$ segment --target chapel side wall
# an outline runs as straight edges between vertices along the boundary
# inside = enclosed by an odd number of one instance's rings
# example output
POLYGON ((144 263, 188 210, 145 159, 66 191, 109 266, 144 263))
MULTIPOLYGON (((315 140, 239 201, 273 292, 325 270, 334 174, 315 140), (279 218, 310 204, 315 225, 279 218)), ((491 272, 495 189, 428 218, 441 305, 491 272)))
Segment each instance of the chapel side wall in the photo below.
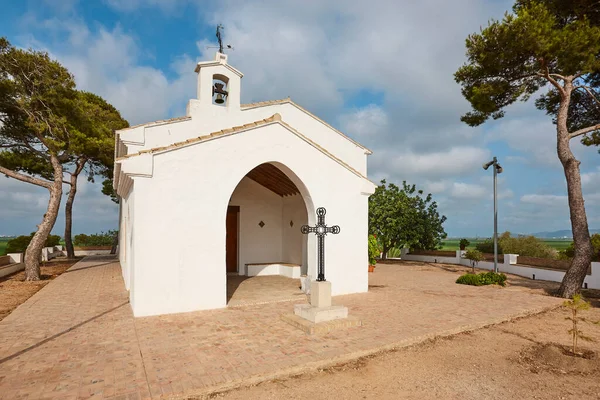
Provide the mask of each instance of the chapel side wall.
POLYGON ((227 200, 218 189, 218 180, 213 178, 214 174, 201 173, 196 170, 194 175, 186 175, 185 170, 193 164, 199 165, 193 158, 181 157, 156 168, 153 178, 136 178, 136 198, 134 247, 138 250, 135 254, 133 277, 135 288, 131 293, 133 313, 136 317, 219 308, 226 306, 225 227, 227 200), (164 249, 157 252, 147 249, 164 249))
POLYGON ((122 275, 126 289, 130 291, 130 284, 131 264, 129 258, 130 244, 128 244, 131 219, 129 211, 130 205, 129 201, 132 192, 130 191, 126 196, 121 198, 119 204, 120 214, 119 225, 119 244, 118 249, 122 275))
MULTIPOLYGON (((366 182, 277 123, 234 135, 154 155, 152 178, 135 177, 135 220, 134 245, 136 249, 133 277, 132 306, 135 317, 224 307, 226 303, 225 223, 227 207, 232 193, 242 178, 256 166, 266 162, 272 162, 281 169, 279 163, 295 173, 296 187, 305 186, 311 205, 327 207, 327 225, 341 225, 340 235, 327 235, 326 242, 327 279, 331 281, 333 295, 368 291, 367 256, 367 196, 360 194, 366 182), (165 249, 158 252, 147 249, 165 249)), ((315 239, 309 242, 309 274, 316 279, 316 262, 315 239)), ((314 209, 309 216, 309 224, 315 224, 314 209)))
POLYGON ((248 178, 244 177, 234 191, 229 205, 240 206, 238 244, 238 270, 241 274, 245 274, 245 265, 249 263, 272 262, 280 262, 282 258, 282 197, 248 178), (259 226, 260 221, 264 222, 263 228, 259 226))
POLYGON ((305 260, 303 256, 304 246, 303 242, 306 241, 306 237, 301 232, 301 226, 307 224, 307 215, 306 206, 301 195, 294 195, 292 196, 287 196, 283 198, 282 216, 282 262, 301 265, 303 266, 302 271, 306 270, 305 260))

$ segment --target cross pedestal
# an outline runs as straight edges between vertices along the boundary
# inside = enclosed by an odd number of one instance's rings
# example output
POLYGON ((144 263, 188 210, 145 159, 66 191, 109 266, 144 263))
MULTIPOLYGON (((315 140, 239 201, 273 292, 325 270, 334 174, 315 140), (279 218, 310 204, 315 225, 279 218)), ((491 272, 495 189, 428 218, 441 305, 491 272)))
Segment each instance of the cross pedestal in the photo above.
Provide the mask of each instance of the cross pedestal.
POLYGON ((348 317, 348 308, 343 306, 336 306, 332 305, 331 296, 331 282, 326 281, 325 276, 325 260, 324 241, 325 237, 328 233, 335 234, 339 234, 340 230, 339 226, 328 227, 325 223, 325 218, 326 210, 321 207, 317 209, 318 223, 314 226, 303 225, 301 229, 302 234, 316 233, 318 241, 318 275, 316 280, 311 282, 310 287, 310 304, 300 304, 294 305, 294 314, 285 314, 280 317, 290 324, 299 328, 310 334, 319 333, 325 333, 338 328, 363 325, 359 319, 348 317))
POLYGON ((311 284, 311 297, 310 304, 298 304, 294 306, 294 314, 311 322, 316 323, 346 318, 348 317, 348 308, 343 306, 333 306, 331 300, 331 283, 327 281, 313 281, 311 284))

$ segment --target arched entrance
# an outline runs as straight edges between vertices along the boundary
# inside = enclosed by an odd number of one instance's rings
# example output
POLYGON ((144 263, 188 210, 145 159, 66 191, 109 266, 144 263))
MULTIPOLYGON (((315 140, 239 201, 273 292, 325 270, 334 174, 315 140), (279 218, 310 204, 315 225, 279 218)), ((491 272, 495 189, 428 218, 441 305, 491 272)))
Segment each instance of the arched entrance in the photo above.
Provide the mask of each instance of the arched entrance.
POLYGON ((226 244, 227 298, 228 304, 273 301, 298 298, 301 275, 307 275, 311 265, 310 249, 313 245, 309 237, 301 233, 300 226, 310 223, 311 212, 313 208, 312 201, 305 186, 293 172, 280 163, 271 162, 260 164, 247 173, 239 182, 231 195, 227 209, 226 226, 226 244), (241 292, 245 288, 253 293, 241 292))

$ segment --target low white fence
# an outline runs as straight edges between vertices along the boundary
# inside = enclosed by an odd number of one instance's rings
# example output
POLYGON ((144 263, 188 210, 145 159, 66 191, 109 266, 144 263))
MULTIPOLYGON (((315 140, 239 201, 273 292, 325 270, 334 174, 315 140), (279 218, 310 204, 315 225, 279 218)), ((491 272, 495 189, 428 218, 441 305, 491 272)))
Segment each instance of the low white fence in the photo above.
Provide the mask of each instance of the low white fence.
MULTIPOLYGON (((0 257, 0 278, 1 278, 19 271, 24 270, 25 266, 24 261, 24 253, 10 253, 5 256, 0 257)), ((46 262, 60 256, 66 256, 66 251, 63 246, 59 246, 47 247, 43 248, 41 254, 40 261, 46 262)), ((111 249, 97 248, 95 249, 75 249, 75 256, 102 255, 106 255, 110 254, 111 249)))
POLYGON ((23 262, 23 253, 10 253, 5 256, 9 258, 8 263, 0 266, 0 278, 14 273, 23 270, 25 266, 23 262))
MULTIPOLYGON (((498 262, 498 271, 516 275, 532 279, 561 282, 566 271, 564 271, 526 266, 517 264, 517 254, 504 254, 504 262, 498 262)), ((455 257, 441 257, 433 255, 414 255, 409 253, 407 249, 402 249, 401 256, 401 260, 456 264, 472 267, 470 260, 463 258, 465 251, 457 250, 455 257)), ((583 286, 592 289, 600 289, 600 262, 591 262, 591 274, 586 276, 583 286)), ((479 261, 476 267, 482 269, 493 270, 494 263, 487 261, 479 261)))

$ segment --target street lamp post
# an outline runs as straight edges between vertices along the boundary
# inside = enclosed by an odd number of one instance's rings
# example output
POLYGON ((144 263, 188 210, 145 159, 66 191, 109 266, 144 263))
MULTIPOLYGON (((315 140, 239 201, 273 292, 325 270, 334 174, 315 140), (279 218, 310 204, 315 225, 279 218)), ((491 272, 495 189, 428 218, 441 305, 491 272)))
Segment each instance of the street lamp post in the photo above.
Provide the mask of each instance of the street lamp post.
POLYGON ((493 190, 494 212, 494 272, 498 273, 497 259, 498 251, 497 244, 498 240, 497 227, 497 174, 502 173, 503 170, 498 161, 496 157, 494 157, 493 160, 487 163, 483 164, 483 169, 486 170, 491 166, 494 166, 493 173, 493 190))

